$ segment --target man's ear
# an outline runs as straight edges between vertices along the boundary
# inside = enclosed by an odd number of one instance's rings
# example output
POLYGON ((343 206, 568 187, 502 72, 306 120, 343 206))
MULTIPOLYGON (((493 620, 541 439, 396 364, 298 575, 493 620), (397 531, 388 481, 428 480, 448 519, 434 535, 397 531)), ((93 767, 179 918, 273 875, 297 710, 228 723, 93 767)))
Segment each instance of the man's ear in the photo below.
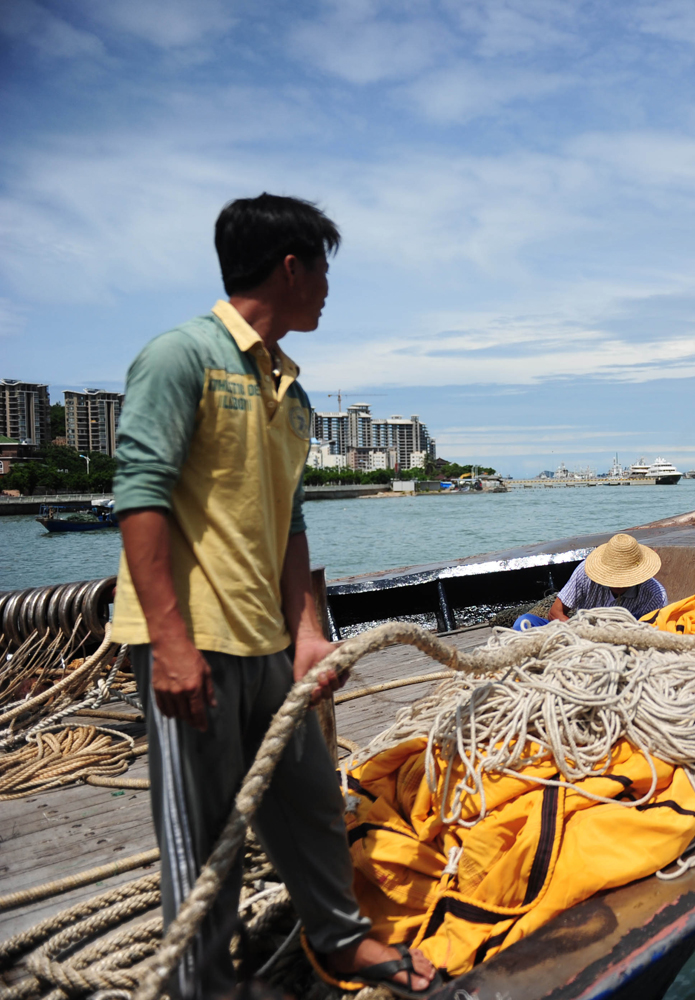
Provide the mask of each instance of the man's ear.
POLYGON ((292 280, 296 277, 297 269, 297 259, 295 255, 289 254, 284 259, 283 264, 286 275, 292 280))

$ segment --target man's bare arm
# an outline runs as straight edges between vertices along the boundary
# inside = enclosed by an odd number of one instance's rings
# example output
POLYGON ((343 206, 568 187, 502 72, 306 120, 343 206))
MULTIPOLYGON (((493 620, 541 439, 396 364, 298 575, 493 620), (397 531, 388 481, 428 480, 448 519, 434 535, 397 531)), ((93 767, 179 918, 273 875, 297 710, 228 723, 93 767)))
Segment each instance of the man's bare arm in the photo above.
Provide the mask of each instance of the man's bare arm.
MULTIPOLYGON (((308 546, 305 532, 300 532, 290 536, 287 548, 281 580, 283 612, 295 646, 294 679, 299 680, 315 665, 336 647, 326 640, 317 617, 312 590, 308 546)), ((321 677, 320 684, 314 691, 312 700, 314 704, 342 685, 333 671, 326 671, 321 677)))
POLYGON ((131 577, 147 623, 152 651, 152 684, 158 706, 165 715, 182 719, 203 732, 207 727, 206 705, 215 705, 210 667, 190 639, 178 605, 172 575, 170 529, 167 513, 160 509, 144 509, 124 513, 119 520, 125 552, 131 577))
POLYGON ((554 620, 567 621, 570 609, 566 608, 562 603, 559 597, 556 598, 549 612, 548 617, 550 621, 554 620))

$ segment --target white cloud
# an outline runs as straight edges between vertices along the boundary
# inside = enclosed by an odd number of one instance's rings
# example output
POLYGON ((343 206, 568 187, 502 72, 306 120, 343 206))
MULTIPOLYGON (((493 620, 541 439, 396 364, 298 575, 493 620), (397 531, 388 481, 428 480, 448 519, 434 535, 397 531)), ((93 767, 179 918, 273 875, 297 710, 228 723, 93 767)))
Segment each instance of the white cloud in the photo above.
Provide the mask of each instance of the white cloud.
POLYGON ((16 44, 24 43, 38 50, 42 55, 53 58, 70 60, 88 57, 102 58, 105 54, 105 48, 100 39, 93 34, 74 26, 34 0, 5 0, 0 15, 0 32, 16 44))
POLYGON ((479 339, 446 335, 434 337, 436 330, 417 338, 393 337, 362 342, 358 353, 350 346, 332 342, 330 352, 313 360, 310 366, 304 366, 304 380, 311 389, 331 385, 370 387, 374 386, 419 384, 423 386, 489 384, 533 385, 548 379, 573 379, 590 376, 619 381, 639 383, 659 378, 685 378, 695 376, 695 336, 667 338, 635 343, 595 330, 578 330, 569 338, 566 330, 539 329, 537 338, 533 329, 525 324, 515 334, 507 322, 511 335, 505 341, 493 330, 492 337, 479 339), (492 345, 496 350, 481 350, 492 345))
POLYGON ((438 53, 446 51, 450 43, 444 26, 421 11, 428 5, 420 4, 399 6, 375 3, 364 0, 329 0, 324 6, 323 15, 317 19, 300 21, 290 30, 290 46, 295 56, 309 61, 321 70, 352 84, 365 85, 381 81, 407 79, 431 65, 438 53))
POLYGON ((634 10, 634 19, 642 32, 658 36, 669 41, 674 41, 680 43, 695 44, 695 9, 689 0, 650 0, 650 2, 638 3, 634 10))
POLYGON ((533 70, 501 68, 461 63, 427 74, 396 92, 415 106, 423 116, 438 122, 465 122, 479 117, 497 114, 501 109, 518 103, 536 100, 554 93, 577 82, 571 75, 533 70))
MULTIPOLYGON (((578 47, 576 15, 581 4, 569 1, 561 5, 548 0, 486 0, 462 4, 453 0, 395 3, 382 0, 324 0, 319 18, 305 19, 291 30, 292 44, 297 54, 322 70, 349 83, 361 85, 380 81, 411 80, 433 64, 441 65, 474 55, 488 61, 560 47, 578 47)), ((439 101, 444 104, 444 95, 440 92, 439 101)))
POLYGON ((565 456, 592 453, 614 453, 616 447, 630 454, 643 443, 644 431, 618 429, 597 430, 585 425, 551 425, 525 426, 502 425, 485 427, 468 426, 437 428, 436 434, 437 448, 440 453, 484 456, 488 458, 506 456, 543 455, 555 454, 565 456))
POLYGON ((575 19, 582 4, 571 0, 564 0, 560 4, 550 0, 471 0, 464 4, 451 0, 446 5, 449 11, 460 19, 461 26, 477 38, 477 50, 484 57, 508 56, 514 54, 525 54, 554 47, 576 46, 578 40, 575 19))
POLYGON ((86 15, 112 31, 135 37, 163 49, 181 49, 198 45, 212 35, 224 35, 234 23, 232 0, 167 0, 166 4, 158 0, 116 0, 116 2, 98 3, 83 3, 83 9, 86 15))
POLYGON ((576 156, 604 171, 611 170, 622 181, 628 180, 633 184, 657 189, 656 195, 660 198, 686 193, 690 197, 695 196, 695 139, 687 135, 678 135, 671 132, 639 130, 641 131, 602 133, 586 133, 569 142, 567 148, 570 155, 576 156))
POLYGON ((20 307, 10 299, 5 297, 0 297, 0 338, 9 337, 14 337, 22 334, 26 327, 26 319, 25 310, 20 307))

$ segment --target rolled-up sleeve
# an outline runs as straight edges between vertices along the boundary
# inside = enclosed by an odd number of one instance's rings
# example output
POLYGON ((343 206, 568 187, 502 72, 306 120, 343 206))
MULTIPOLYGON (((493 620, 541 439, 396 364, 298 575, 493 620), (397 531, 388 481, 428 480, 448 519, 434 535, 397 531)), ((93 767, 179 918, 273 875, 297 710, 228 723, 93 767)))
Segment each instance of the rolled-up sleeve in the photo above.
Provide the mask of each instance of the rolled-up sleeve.
POLYGON ((195 338, 191 334, 176 330, 158 337, 148 344, 133 363, 128 373, 124 406, 118 426, 116 455, 117 471, 114 481, 115 510, 119 514, 141 508, 171 508, 171 494, 189 450, 204 381, 204 367, 195 338))

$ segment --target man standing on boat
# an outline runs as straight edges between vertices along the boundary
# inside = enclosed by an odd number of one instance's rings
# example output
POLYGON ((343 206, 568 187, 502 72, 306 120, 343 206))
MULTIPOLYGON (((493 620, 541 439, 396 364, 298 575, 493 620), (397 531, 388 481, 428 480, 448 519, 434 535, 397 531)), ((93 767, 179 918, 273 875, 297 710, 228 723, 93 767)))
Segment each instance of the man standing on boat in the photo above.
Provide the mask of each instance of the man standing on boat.
POLYGON ((512 628, 521 631, 533 627, 544 625, 553 620, 566 621, 573 610, 622 606, 638 619, 665 606, 667 599, 665 588, 653 577, 661 568, 661 561, 657 552, 647 546, 639 544, 632 536, 620 533, 614 536, 606 543, 595 548, 584 561, 577 566, 566 585, 560 591, 550 610, 548 619, 528 613, 516 619, 512 628))
MULTIPOLYGON (((317 621, 312 595, 301 486, 310 437, 310 403, 297 381, 298 368, 277 344, 287 332, 316 330, 327 293, 327 255, 337 250, 341 238, 335 225, 311 203, 266 194, 228 204, 217 219, 216 244, 228 301, 218 301, 212 311, 150 341, 130 368, 118 436, 115 500, 124 543, 118 583, 112 638, 128 643, 148 723, 152 806, 162 860, 162 894, 165 924, 170 924, 222 830, 238 789, 272 717, 292 685, 332 650, 317 621)), ((330 757, 313 711, 284 753, 255 819, 258 836, 290 893, 312 947, 333 976, 359 984, 383 979, 406 995, 424 995, 435 971, 418 950, 403 954, 368 937, 369 921, 361 916, 352 891, 352 869, 343 820, 343 802, 330 757)), ((229 992, 235 980, 228 947, 236 926, 242 862, 238 862, 225 883, 195 945, 180 966, 174 992, 186 998, 212 998, 229 992)), ((336 675, 327 671, 314 693, 315 702, 336 688, 336 675)))

